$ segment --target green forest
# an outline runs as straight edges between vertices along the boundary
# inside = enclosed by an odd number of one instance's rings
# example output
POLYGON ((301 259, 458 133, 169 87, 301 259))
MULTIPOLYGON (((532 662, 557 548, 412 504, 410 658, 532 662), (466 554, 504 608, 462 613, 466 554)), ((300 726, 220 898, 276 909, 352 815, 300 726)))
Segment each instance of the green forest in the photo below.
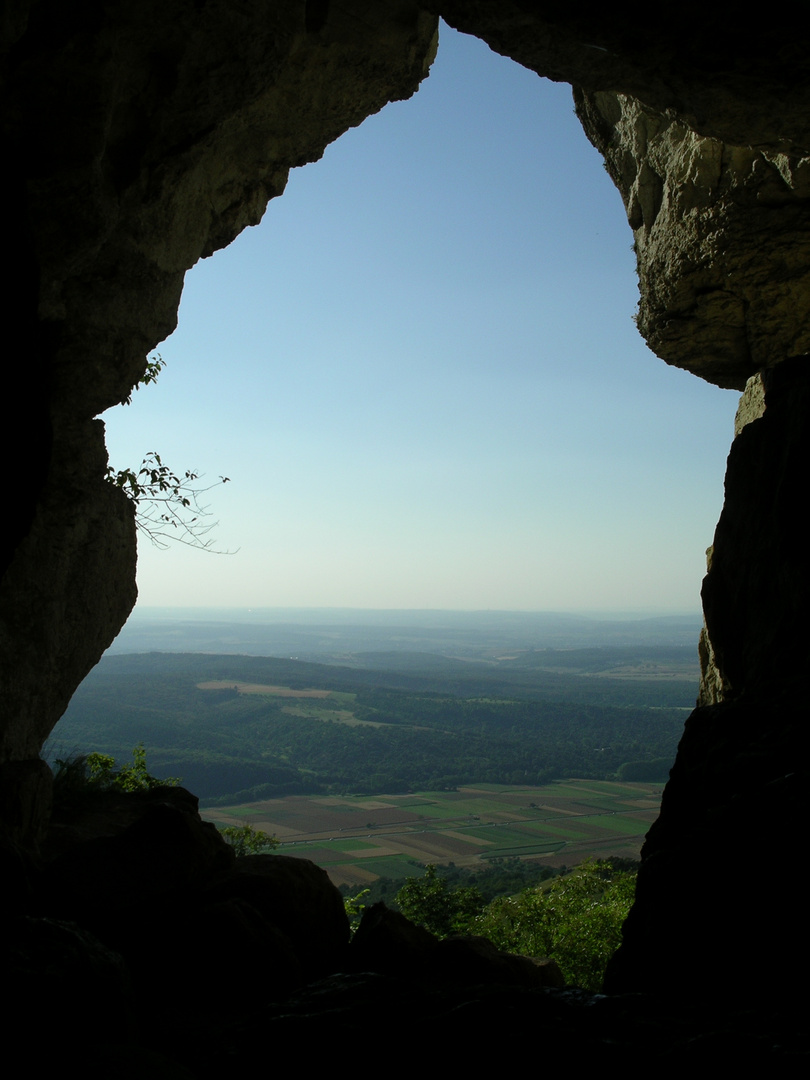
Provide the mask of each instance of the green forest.
POLYGON ((694 696, 694 682, 683 677, 660 681, 595 675, 609 666, 659 662, 634 650, 588 650, 528 654, 522 663, 494 666, 455 664, 451 676, 441 658, 411 653, 406 670, 388 671, 382 665, 366 668, 309 663, 279 658, 224 655, 158 653, 106 656, 77 692, 49 744, 50 758, 91 751, 125 758, 141 742, 148 748, 150 767, 160 775, 176 776, 205 802, 226 804, 294 794, 367 794, 446 789, 473 782, 532 785, 570 776, 597 779, 664 779, 694 696))

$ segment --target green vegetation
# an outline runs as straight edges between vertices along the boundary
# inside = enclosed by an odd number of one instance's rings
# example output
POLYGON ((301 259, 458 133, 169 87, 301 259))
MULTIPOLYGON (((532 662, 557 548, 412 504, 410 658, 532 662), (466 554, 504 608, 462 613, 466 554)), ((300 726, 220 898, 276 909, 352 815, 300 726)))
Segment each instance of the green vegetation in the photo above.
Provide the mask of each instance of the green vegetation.
POLYGON ((179 778, 172 777, 163 779, 157 778, 148 772, 146 764, 146 751, 143 743, 139 743, 132 751, 133 764, 117 767, 113 757, 95 752, 88 755, 86 759, 89 782, 101 787, 127 791, 149 790, 159 786, 178 786, 181 782, 179 778))
POLYGON ((418 923, 438 936, 443 937, 449 934, 467 932, 472 920, 481 912, 484 903, 482 894, 473 886, 450 888, 446 878, 438 876, 436 866, 428 863, 424 877, 410 879, 397 893, 396 902, 401 912, 412 921, 418 923))
POLYGON ((226 826, 219 831, 229 845, 233 848, 237 857, 248 855, 261 854, 266 853, 278 847, 280 843, 278 838, 248 824, 238 826, 226 826))
MULTIPOLYGON (((417 690, 407 685, 426 681, 410 676, 273 658, 198 654, 146 654, 106 657, 76 693, 53 739, 117 756, 142 738, 164 770, 184 775, 186 785, 209 805, 242 803, 295 794, 346 794, 405 793, 410 790, 453 790, 464 784, 539 785, 566 776, 611 780, 626 762, 654 761, 672 761, 683 724, 683 710, 565 700, 562 683, 555 684, 561 700, 547 699, 546 672, 517 675, 510 691, 496 697, 476 669, 466 681, 456 676, 444 692, 417 690), (318 697, 301 692, 318 689, 318 697)), ((582 683, 569 675, 569 698, 582 683)))
POLYGON ((199 502, 199 497, 219 485, 229 482, 229 478, 222 475, 216 483, 201 487, 195 484, 202 475, 189 469, 180 477, 170 469, 156 452, 150 450, 137 470, 129 468, 117 471, 108 468, 107 481, 122 489, 137 508, 136 526, 157 548, 166 549, 170 540, 203 550, 214 551, 212 538, 204 539, 219 522, 204 523, 201 519, 211 517, 208 509, 199 502))
MULTIPOLYGON (((117 471, 108 466, 106 477, 108 482, 123 490, 136 507, 136 526, 156 546, 163 549, 168 548, 168 541, 176 541, 199 549, 212 551, 213 539, 204 539, 218 523, 206 523, 201 519, 211 517, 207 507, 200 505, 199 497, 216 486, 229 482, 229 478, 222 475, 216 483, 203 487, 196 484, 202 475, 189 469, 180 477, 170 469, 156 452, 150 450, 138 469, 128 468, 117 471)), ((145 373, 133 389, 155 382, 165 365, 161 357, 157 355, 147 362, 145 373)), ((121 404, 132 404, 131 392, 121 404)))
POLYGON ((75 754, 65 758, 56 759, 54 763, 53 794, 55 810, 72 810, 110 792, 133 792, 144 791, 163 786, 178 786, 181 779, 172 777, 161 779, 149 773, 146 764, 146 750, 141 742, 132 751, 132 763, 119 766, 111 755, 94 752, 85 755, 75 754))
POLYGON ((551 957, 557 961, 567 981, 589 990, 598 991, 601 987, 607 962, 621 943, 621 928, 631 906, 635 890, 636 873, 615 870, 610 862, 588 861, 566 876, 557 878, 549 886, 529 889, 513 897, 496 900, 470 924, 470 932, 486 936, 500 949, 535 957, 551 957))
MULTIPOLYGON (((635 852, 659 805, 658 781, 668 772, 694 691, 685 651, 677 647, 614 647, 607 649, 492 651, 476 659, 403 652, 354 655, 354 668, 265 656, 160 653, 106 656, 78 691, 53 737, 91 750, 84 758, 57 761, 57 785, 73 774, 85 790, 137 790, 163 783, 147 771, 142 738, 162 771, 183 773, 186 783, 211 809, 238 854, 271 850, 280 843, 328 867, 334 881, 345 881, 345 907, 353 926, 366 906, 382 898, 440 936, 459 931, 488 936, 500 949, 556 959, 569 982, 596 990, 632 899, 635 877, 619 860, 584 864, 571 873, 517 857, 564 852, 568 864, 595 851, 635 852), (118 767, 114 759, 138 741, 132 764, 118 767), (232 825, 247 818, 265 826, 232 825), (434 865, 450 857, 462 865, 434 865)), ((200 624, 198 648, 206 649, 209 629, 200 624)))
POLYGON ((111 790, 130 792, 148 790, 161 786, 179 786, 181 779, 172 777, 162 779, 149 774, 146 764, 146 749, 140 742, 132 751, 132 764, 117 766, 115 758, 110 755, 94 752, 84 755, 77 755, 55 761, 54 786, 56 791, 83 788, 88 788, 100 791, 111 790))
POLYGON ((367 905, 367 900, 370 890, 367 888, 361 890, 352 896, 344 895, 344 908, 349 921, 350 929, 353 934, 359 925, 363 912, 367 905))
MULTIPOLYGON (((147 360, 145 370, 143 375, 135 384, 133 391, 150 384, 156 382, 161 372, 165 366, 165 362, 159 354, 155 354, 155 356, 147 360)), ((132 391, 119 403, 123 405, 132 405, 132 391)))
POLYGON ((410 880, 396 895, 396 903, 406 916, 441 937, 451 933, 467 933, 486 937, 502 950, 538 958, 554 958, 568 982, 596 992, 600 989, 608 960, 619 946, 622 926, 633 899, 636 875, 634 871, 620 869, 611 862, 589 860, 570 873, 557 877, 550 885, 530 887, 513 896, 495 899, 485 907, 483 897, 476 887, 465 886, 452 888, 446 878, 439 876, 436 866, 428 865, 422 878, 410 880))
MULTIPOLYGON (((485 905, 502 896, 512 895, 534 885, 538 885, 551 879, 559 873, 567 872, 566 866, 558 869, 533 861, 512 857, 494 859, 485 863, 478 863, 473 867, 461 867, 452 862, 436 866, 436 874, 444 880, 450 891, 460 888, 475 888, 482 897, 485 905)), ((365 903, 369 906, 381 900, 392 907, 397 907, 396 895, 403 886, 403 877, 380 876, 364 890, 365 903)), ((406 878, 418 878, 424 871, 424 865, 415 863, 411 859, 406 878)), ((342 894, 347 897, 353 886, 341 886, 342 894)))
POLYGON ((617 780, 637 782, 667 780, 672 763, 669 758, 656 758, 651 760, 625 762, 617 771, 617 780))

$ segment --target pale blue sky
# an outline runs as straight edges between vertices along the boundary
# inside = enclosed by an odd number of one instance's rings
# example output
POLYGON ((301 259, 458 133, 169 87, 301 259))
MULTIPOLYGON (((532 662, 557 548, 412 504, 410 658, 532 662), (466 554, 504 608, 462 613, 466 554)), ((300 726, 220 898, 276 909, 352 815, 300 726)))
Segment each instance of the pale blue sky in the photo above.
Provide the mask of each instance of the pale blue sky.
POLYGON ((141 605, 502 609, 593 611, 697 611, 705 558, 722 502, 722 482, 737 396, 666 365, 647 350, 632 321, 637 299, 631 234, 619 196, 574 116, 570 87, 542 80, 476 41, 443 28, 437 61, 415 98, 388 107, 328 148, 321 161, 293 171, 285 195, 271 202, 261 224, 188 273, 177 332, 158 349, 168 364, 157 385, 138 391, 131 406, 105 414, 113 466, 133 465, 154 448, 175 468, 230 475, 231 483, 210 493, 219 546, 239 552, 222 558, 180 548, 162 552, 140 543, 138 583, 141 605))

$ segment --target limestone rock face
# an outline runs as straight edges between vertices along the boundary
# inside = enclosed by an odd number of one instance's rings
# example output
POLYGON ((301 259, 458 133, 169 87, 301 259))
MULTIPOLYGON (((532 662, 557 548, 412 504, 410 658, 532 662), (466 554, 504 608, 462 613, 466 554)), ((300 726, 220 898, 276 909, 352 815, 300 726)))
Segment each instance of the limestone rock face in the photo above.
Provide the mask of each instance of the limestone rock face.
POLYGON ((640 284, 639 329, 658 356, 722 386, 742 389, 747 379, 762 368, 810 350, 808 343, 810 192, 810 132, 807 107, 810 83, 804 27, 797 23, 741 26, 721 4, 710 10, 693 5, 680 6, 675 20, 670 10, 629 5, 618 18, 615 11, 542 10, 527 0, 507 0, 503 4, 449 0, 430 4, 452 25, 483 38, 491 47, 544 76, 574 83, 578 114, 623 197, 634 234, 640 284))
POLYGON ((135 601, 135 530, 131 503, 104 480, 107 461, 99 412, 122 401, 145 370, 147 353, 174 329, 185 270, 260 220, 269 199, 282 193, 290 168, 319 158, 327 144, 390 101, 413 94, 436 52, 436 19, 405 0, 335 4, 250 0, 246 3, 141 2, 75 11, 47 2, 17 5, 4 24, 0 74, 4 87, 5 205, 10 219, 5 256, 14 273, 3 295, 10 374, 21 370, 14 393, 6 395, 6 456, 20 498, 2 539, 0 609, 0 761, 35 756, 78 684, 118 633, 135 601))
POLYGON ((591 140, 605 156, 607 167, 623 197, 634 236, 641 296, 637 324, 652 349, 669 363, 687 369, 721 386, 743 388, 748 377, 788 356, 810 352, 810 208, 806 169, 810 164, 697 135, 683 123, 649 109, 627 95, 601 92, 577 95, 579 115, 591 140))
POLYGON ((728 999, 766 994, 775 985, 786 989, 799 980, 810 950, 803 889, 792 878, 792 866, 806 830, 807 754, 807 606, 810 593, 805 532, 810 403, 810 367, 802 357, 781 363, 750 384, 741 413, 748 418, 731 447, 726 478, 726 500, 715 535, 702 595, 706 622, 702 650, 703 672, 699 705, 688 719, 658 818, 644 842, 636 903, 624 928, 624 943, 608 971, 609 990, 691 991, 693 976, 685 956, 709 957, 728 999), (771 887, 762 890, 746 882, 744 868, 763 851, 777 875, 771 887))
POLYGON ((702 596, 707 629, 724 686, 723 701, 747 697, 780 700, 787 691, 803 699, 807 664, 806 609, 809 580, 805 542, 807 474, 810 406, 810 367, 802 357, 782 363, 764 374, 764 409, 760 417, 746 424, 735 439, 729 457, 725 488, 725 503, 716 530, 710 567, 703 584, 702 596))
POLYGON ((733 144, 804 154, 810 151, 810 59, 807 52, 807 24, 799 7, 780 11, 779 19, 740 19, 738 10, 726 4, 680 3, 676 14, 671 7, 629 2, 620 9, 587 5, 537 4, 535 0, 425 0, 423 6, 440 14, 453 27, 481 38, 495 51, 553 80, 569 82, 585 91, 617 91, 637 98, 655 113, 669 110, 692 130, 733 144))

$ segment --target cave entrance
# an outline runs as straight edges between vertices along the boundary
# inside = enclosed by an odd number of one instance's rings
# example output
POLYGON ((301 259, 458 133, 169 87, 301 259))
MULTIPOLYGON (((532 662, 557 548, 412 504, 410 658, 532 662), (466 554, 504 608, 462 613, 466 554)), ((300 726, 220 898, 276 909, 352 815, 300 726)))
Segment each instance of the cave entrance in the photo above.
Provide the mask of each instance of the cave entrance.
POLYGON ((233 560, 139 546, 140 605, 312 606, 698 612, 703 560, 722 500, 722 478, 736 396, 667 366, 647 351, 631 321, 637 296, 631 240, 621 201, 573 113, 569 86, 551 83, 490 51, 482 42, 444 28, 434 69, 414 99, 392 104, 328 148, 322 161, 292 172, 285 196, 270 202, 264 221, 188 274, 178 331, 159 349, 168 365, 158 390, 140 392, 133 408, 107 420, 112 461, 121 468, 154 446, 174 465, 232 477, 230 486, 214 493, 222 547, 241 549, 233 560))

